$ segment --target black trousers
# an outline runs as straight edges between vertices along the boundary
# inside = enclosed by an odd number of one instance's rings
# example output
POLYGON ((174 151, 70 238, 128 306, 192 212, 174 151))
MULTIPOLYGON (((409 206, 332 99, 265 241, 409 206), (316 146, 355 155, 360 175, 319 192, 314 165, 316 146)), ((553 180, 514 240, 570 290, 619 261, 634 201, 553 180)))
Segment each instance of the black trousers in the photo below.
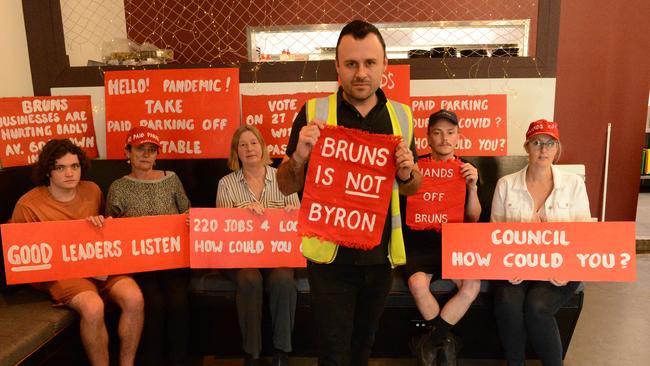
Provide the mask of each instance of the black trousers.
POLYGON ((563 362, 563 350, 556 320, 554 316, 560 308, 573 294, 581 282, 570 282, 564 286, 558 287, 547 281, 525 281, 518 285, 513 285, 506 281, 494 281, 494 294, 495 312, 499 334, 509 366, 525 365, 525 351, 526 341, 529 337, 533 347, 544 366, 561 366, 563 362))
POLYGON ((374 338, 392 283, 391 267, 387 264, 377 265, 317 264, 308 262, 308 272, 313 310, 317 330, 316 334, 318 346, 318 366, 366 366, 374 343, 374 338))
POLYGON ((145 302, 145 320, 140 345, 140 354, 141 360, 138 364, 149 365, 167 365, 165 354, 172 365, 182 365, 187 362, 189 354, 189 335, 190 331, 189 312, 189 304, 187 290, 190 274, 189 269, 170 270, 139 273, 133 276, 141 289, 145 302))

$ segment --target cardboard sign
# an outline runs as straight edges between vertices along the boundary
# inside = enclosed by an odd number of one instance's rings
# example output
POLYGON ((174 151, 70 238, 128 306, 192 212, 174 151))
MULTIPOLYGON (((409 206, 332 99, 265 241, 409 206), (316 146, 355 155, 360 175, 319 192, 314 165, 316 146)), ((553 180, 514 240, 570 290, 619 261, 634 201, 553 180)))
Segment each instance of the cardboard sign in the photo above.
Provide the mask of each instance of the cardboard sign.
POLYGON ((459 119, 460 137, 455 153, 460 156, 507 156, 507 95, 497 95, 447 96, 411 97, 411 103, 415 129, 414 134, 418 154, 422 155, 430 152, 427 140, 427 129, 429 116, 439 110, 444 109, 455 112, 459 119))
POLYGON ((360 130, 328 126, 323 130, 311 154, 300 211, 299 232, 302 236, 317 237, 349 247, 368 250, 380 243, 391 195, 391 191, 396 172, 394 153, 397 144, 401 141, 401 137, 390 135, 371 134, 360 130))
POLYGON ((635 222, 582 222, 576 223, 560 222, 548 223, 494 223, 444 224, 442 233, 443 279, 495 279, 510 280, 516 278, 528 280, 547 280, 551 278, 576 281, 636 281, 635 240, 635 222))
POLYGON ((406 222, 409 227, 416 230, 433 230, 440 231, 443 223, 452 222, 464 222, 466 183, 460 172, 461 160, 453 159, 446 161, 439 161, 429 158, 418 160, 418 167, 423 176, 422 183, 417 193, 407 197, 406 216, 406 222))
POLYGON ((386 71, 382 76, 381 87, 388 99, 391 99, 404 104, 409 105, 411 100, 410 91, 410 65, 395 65, 389 64, 386 71))
POLYGON ((187 267, 189 266, 187 215, 168 215, 131 218, 107 219, 103 228, 97 228, 85 220, 55 221, 1 225, 5 269, 7 284, 14 284, 49 281, 72 278, 79 278, 187 267))
POLYGON ((147 126, 157 131, 161 140, 162 149, 158 158, 169 159, 228 158, 231 137, 240 124, 239 93, 239 71, 235 68, 217 68, 213 69, 186 69, 117 71, 105 73, 106 122, 107 159, 123 159, 127 133, 132 127, 147 126))
POLYGON ((265 209, 264 215, 256 215, 247 209, 239 208, 190 208, 190 262, 192 268, 266 268, 289 267, 306 267, 306 260, 302 255, 300 247, 301 241, 297 233, 297 224, 298 210, 288 213, 283 209, 265 209))
POLYGON ((246 124, 255 126, 259 129, 266 143, 269 153, 272 158, 279 158, 284 156, 291 132, 292 125, 298 113, 307 100, 326 96, 332 93, 323 92, 321 93, 305 93, 270 95, 258 95, 254 96, 242 95, 242 110, 243 120, 246 124))
POLYGON ((81 147, 89 158, 94 158, 98 156, 90 96, 67 96, 63 97, 38 97, 0 98, 0 163, 2 167, 22 166, 31 164, 37 161, 42 147, 48 140, 55 139, 69 138, 72 142, 81 147))

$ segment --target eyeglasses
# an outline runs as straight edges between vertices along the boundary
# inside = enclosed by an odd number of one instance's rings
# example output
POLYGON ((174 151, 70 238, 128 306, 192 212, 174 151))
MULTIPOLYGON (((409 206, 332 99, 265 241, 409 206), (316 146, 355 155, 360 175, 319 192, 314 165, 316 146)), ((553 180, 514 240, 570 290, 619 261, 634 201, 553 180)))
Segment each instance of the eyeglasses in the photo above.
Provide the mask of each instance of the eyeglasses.
POLYGON ((140 145, 133 147, 133 151, 134 150, 139 153, 144 153, 146 152, 150 154, 153 154, 158 152, 158 148, 155 146, 151 146, 140 145))
POLYGON ((72 169, 74 171, 78 171, 81 167, 82 166, 78 163, 72 163, 74 164, 66 165, 55 165, 53 169, 55 171, 58 173, 62 173, 68 168, 72 169))
POLYGON ((558 143, 558 141, 554 140, 550 140, 546 142, 544 142, 540 140, 534 140, 529 142, 530 145, 539 150, 542 150, 545 145, 548 149, 551 149, 555 147, 558 143))

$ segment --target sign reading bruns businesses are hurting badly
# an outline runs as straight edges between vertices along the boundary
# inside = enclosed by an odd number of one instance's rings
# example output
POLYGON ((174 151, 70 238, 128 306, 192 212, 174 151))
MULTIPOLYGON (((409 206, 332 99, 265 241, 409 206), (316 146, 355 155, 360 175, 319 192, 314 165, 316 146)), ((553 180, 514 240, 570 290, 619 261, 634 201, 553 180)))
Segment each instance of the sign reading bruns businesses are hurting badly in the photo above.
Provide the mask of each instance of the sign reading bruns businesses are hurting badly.
POLYGON ((634 222, 556 222, 534 223, 492 222, 494 223, 444 224, 442 232, 442 248, 443 262, 442 277, 448 279, 496 279, 509 280, 520 278, 525 280, 602 281, 636 281, 636 264, 635 251, 636 247, 634 222))
POLYGON ((104 227, 98 229, 86 220, 55 221, 43 222, 7 224, 1 225, 5 271, 8 284, 15 284, 50 281, 71 278, 77 278, 187 267, 189 266, 187 215, 167 215, 130 218, 106 219, 104 227))
POLYGON ((301 205, 298 230, 301 236, 316 237, 354 248, 368 250, 380 243, 390 201, 396 170, 394 158, 395 148, 401 140, 399 136, 375 134, 349 128, 327 126, 321 134, 311 153, 301 205))

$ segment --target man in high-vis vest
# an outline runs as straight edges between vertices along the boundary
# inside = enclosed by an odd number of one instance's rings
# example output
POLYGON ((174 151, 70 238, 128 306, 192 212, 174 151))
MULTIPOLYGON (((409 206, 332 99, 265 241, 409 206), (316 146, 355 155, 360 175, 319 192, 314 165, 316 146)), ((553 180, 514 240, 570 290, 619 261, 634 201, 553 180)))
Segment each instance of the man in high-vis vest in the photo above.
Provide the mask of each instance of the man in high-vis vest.
POLYGON ((387 216, 383 229, 381 242, 371 250, 358 250, 311 238, 303 238, 303 254, 309 259, 308 270, 314 316, 317 324, 318 364, 322 366, 367 366, 379 320, 392 284, 391 268, 406 263, 399 207, 399 194, 412 195, 418 190, 422 177, 415 162, 416 151, 413 136, 412 114, 408 106, 387 99, 380 87, 382 75, 388 65, 384 40, 376 27, 363 21, 353 21, 345 26, 339 35, 336 51, 336 68, 341 85, 337 93, 327 97, 308 101, 294 121, 285 159, 277 170, 278 187, 285 195, 303 190, 306 168, 311 153, 325 125, 339 125, 379 134, 393 134, 403 137, 395 151, 396 175, 387 216))

